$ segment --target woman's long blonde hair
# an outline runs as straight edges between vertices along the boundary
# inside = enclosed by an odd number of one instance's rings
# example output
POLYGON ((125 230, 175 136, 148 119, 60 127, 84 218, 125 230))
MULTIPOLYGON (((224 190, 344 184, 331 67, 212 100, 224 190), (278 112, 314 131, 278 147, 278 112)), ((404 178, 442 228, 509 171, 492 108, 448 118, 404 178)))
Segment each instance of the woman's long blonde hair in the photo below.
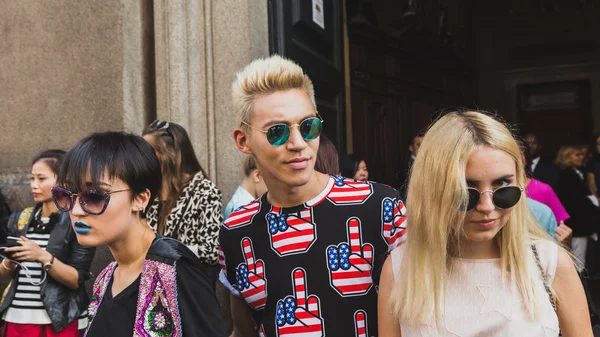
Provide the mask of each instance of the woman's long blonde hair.
MULTIPOLYGON (((440 308, 451 265, 451 258, 461 256, 460 245, 464 237, 462 229, 465 213, 458 210, 466 208, 468 198, 465 172, 468 159, 472 152, 482 146, 504 151, 513 157, 516 167, 516 185, 525 187, 525 176, 519 148, 512 134, 504 124, 481 112, 450 112, 436 121, 427 132, 412 167, 407 199, 408 237, 404 250, 401 272, 395 275, 395 284, 392 290, 392 311, 402 324, 419 324, 429 322, 432 318, 439 323, 441 318, 440 308)), ((541 279, 540 272, 533 274, 528 257, 531 244, 539 240, 550 240, 528 209, 525 194, 514 208, 507 223, 496 236, 501 252, 501 266, 503 274, 515 283, 523 298, 526 310, 531 318, 535 317, 537 308, 535 282, 541 279)))

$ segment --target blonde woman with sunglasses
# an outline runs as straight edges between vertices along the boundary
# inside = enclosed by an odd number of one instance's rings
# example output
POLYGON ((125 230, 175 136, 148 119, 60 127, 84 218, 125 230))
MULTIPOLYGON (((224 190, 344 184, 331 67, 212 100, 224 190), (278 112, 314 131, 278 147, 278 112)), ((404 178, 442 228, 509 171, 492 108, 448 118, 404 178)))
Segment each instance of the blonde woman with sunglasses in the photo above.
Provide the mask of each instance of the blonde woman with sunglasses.
POLYGON ((525 175, 518 145, 507 127, 488 115, 478 112, 453 112, 442 117, 432 125, 426 134, 414 164, 408 192, 410 223, 407 243, 393 251, 383 266, 379 296, 379 337, 444 336, 534 336, 558 336, 561 330, 563 336, 592 336, 586 301, 583 289, 570 256, 541 230, 528 209, 524 192, 525 175))

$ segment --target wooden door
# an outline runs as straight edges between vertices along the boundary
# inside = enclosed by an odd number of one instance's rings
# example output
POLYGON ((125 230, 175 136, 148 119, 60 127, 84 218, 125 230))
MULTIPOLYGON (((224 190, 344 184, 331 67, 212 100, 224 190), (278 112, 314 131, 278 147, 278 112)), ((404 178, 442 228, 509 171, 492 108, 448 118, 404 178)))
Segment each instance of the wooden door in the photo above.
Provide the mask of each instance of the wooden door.
POLYGON ((555 158, 559 148, 564 145, 582 145, 588 143, 593 129, 591 113, 590 86, 589 81, 579 81, 522 85, 518 87, 519 109, 520 123, 525 130, 530 130, 536 133, 542 145, 541 154, 549 158, 555 158))
POLYGON ((298 63, 313 81, 318 111, 325 120, 324 131, 336 145, 340 153, 344 153, 346 148, 346 123, 344 103, 345 98, 344 79, 342 1, 334 0, 269 0, 269 21, 270 53, 284 56, 298 63))

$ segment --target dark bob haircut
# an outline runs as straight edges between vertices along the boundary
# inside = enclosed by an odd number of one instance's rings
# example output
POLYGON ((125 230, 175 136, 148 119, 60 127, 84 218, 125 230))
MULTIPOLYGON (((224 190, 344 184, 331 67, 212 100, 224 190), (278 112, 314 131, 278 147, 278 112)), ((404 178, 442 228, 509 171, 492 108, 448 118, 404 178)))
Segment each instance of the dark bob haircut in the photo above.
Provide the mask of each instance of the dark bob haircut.
POLYGON ((365 161, 366 162, 363 158, 356 154, 347 154, 341 158, 340 163, 340 171, 342 176, 349 178, 353 178, 357 171, 361 161, 365 161))
POLYGON ((65 151, 57 149, 53 149, 47 150, 41 152, 34 158, 32 162, 32 166, 38 162, 43 161, 52 170, 54 174, 58 176, 59 171, 62 160, 65 154, 65 151))
POLYGON ((159 162, 151 145, 139 136, 123 132, 106 132, 102 133, 95 133, 83 139, 67 152, 62 162, 57 183, 76 194, 92 188, 99 189, 102 178, 109 180, 119 179, 126 183, 131 190, 133 197, 147 189, 151 192, 151 201, 159 194, 162 178, 159 162))

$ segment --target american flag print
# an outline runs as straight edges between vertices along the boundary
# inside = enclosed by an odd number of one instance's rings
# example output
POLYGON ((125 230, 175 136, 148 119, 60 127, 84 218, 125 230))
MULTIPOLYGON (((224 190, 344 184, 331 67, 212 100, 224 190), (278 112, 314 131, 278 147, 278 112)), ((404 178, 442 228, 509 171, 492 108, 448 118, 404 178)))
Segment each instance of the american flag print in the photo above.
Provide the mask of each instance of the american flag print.
POLYGON ((266 335, 264 331, 264 327, 261 323, 258 333, 259 337, 266 337, 266 335))
POLYGON ((297 268, 292 271, 292 281, 294 290, 293 294, 277 301, 276 325, 277 336, 282 337, 320 337, 325 336, 324 320, 321 316, 320 299, 315 295, 307 296, 308 290, 306 279, 306 271, 302 268, 297 268))
POLYGON ((317 238, 315 225, 313 221, 312 206, 296 213, 281 214, 281 208, 273 206, 271 211, 266 215, 272 248, 279 256, 283 256, 295 254, 304 253, 308 251, 317 238))
POLYGON ((229 216, 225 221, 223 225, 225 228, 230 230, 246 226, 252 223, 254 216, 259 212, 261 204, 260 200, 256 200, 251 203, 247 205, 241 207, 232 212, 229 216))
POLYGON ((366 312, 363 310, 357 310, 354 315, 355 331, 355 337, 368 337, 368 333, 367 316, 366 312))
POLYGON ((372 245, 368 243, 362 244, 361 222, 358 218, 354 217, 347 220, 347 232, 348 242, 342 242, 336 246, 330 245, 326 250, 330 280, 331 285, 342 297, 364 295, 369 291, 373 284, 372 276, 373 256, 374 249, 372 245))
POLYGON ((264 308, 267 300, 267 281, 265 277, 265 268, 263 260, 255 260, 255 257, 252 242, 249 238, 245 237, 241 242, 242 250, 244 254, 244 259, 245 263, 240 263, 236 269, 236 287, 248 305, 254 309, 257 310, 264 308))
POLYGON ((382 200, 382 236, 388 244, 388 249, 390 251, 404 243, 407 237, 407 230, 406 209, 402 201, 401 201, 387 197, 382 200))
POLYGON ((327 197, 330 201, 336 205, 355 205, 364 203, 373 193, 373 187, 369 182, 359 181, 338 176, 334 176, 334 185, 329 193, 327 197))
POLYGON ((226 275, 226 268, 225 257, 221 246, 219 246, 218 249, 218 262, 221 268, 221 270, 225 272, 226 275))

